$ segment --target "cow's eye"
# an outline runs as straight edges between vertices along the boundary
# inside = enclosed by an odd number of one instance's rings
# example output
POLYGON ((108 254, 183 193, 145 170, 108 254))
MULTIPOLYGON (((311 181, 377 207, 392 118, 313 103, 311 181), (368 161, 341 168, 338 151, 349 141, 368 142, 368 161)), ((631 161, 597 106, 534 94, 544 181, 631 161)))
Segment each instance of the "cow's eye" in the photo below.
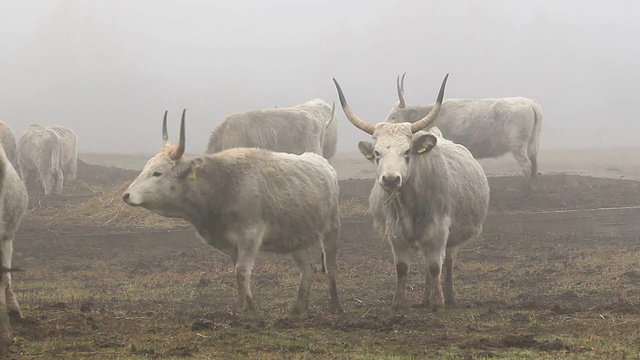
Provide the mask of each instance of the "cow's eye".
POLYGON ((163 174, 160 172, 156 171, 151 175, 154 177, 159 177, 163 174))

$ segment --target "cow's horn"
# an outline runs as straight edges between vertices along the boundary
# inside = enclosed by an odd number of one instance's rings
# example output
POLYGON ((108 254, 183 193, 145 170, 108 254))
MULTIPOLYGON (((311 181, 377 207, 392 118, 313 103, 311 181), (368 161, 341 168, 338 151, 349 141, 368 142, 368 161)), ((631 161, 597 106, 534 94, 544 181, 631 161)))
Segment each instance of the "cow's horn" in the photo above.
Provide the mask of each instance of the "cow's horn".
POLYGON ((186 109, 184 109, 182 115, 180 133, 179 143, 176 149, 171 152, 170 155, 171 160, 175 161, 181 158, 183 155, 185 151, 185 117, 186 109))
POLYGON ((442 102, 443 100, 445 87, 449 74, 447 73, 441 85, 441 86, 436 103, 428 114, 423 118, 415 122, 411 126, 411 132, 415 133, 425 128, 431 124, 437 117, 441 108, 442 102))
POLYGON ((331 116, 329 120, 325 123, 325 127, 329 127, 334 120, 335 116, 335 100, 332 104, 331 116))
POLYGON ((162 135, 163 145, 165 146, 169 145, 169 141, 167 129, 167 115, 168 111, 166 110, 164 114, 162 129, 162 135))
POLYGON ((368 134, 373 135, 374 130, 375 126, 358 117, 355 113, 352 112, 348 105, 340 86, 335 78, 333 78, 336 87, 339 95, 339 99, 344 112, 350 122, 355 126, 368 134))
POLYGON ((402 76, 402 83, 400 80, 400 76, 397 77, 397 91, 399 100, 399 104, 398 107, 403 110, 406 106, 406 102, 404 96, 404 78, 406 74, 406 71, 402 76))

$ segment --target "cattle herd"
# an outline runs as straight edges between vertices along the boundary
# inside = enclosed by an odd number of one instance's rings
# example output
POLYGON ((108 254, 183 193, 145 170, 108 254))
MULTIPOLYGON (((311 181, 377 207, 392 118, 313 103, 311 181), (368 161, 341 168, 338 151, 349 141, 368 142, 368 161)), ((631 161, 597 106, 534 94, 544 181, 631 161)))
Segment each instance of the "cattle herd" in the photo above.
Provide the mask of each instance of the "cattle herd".
MULTIPOLYGON (((250 274, 259 251, 291 254, 300 272, 299 292, 292 313, 306 312, 313 271, 310 248, 318 243, 322 248, 322 270, 327 276, 331 312, 342 312, 337 285, 337 254, 340 222, 337 172, 328 161, 335 155, 338 135, 335 107, 317 98, 299 105, 232 114, 219 123, 211 133, 205 155, 186 157, 185 110, 182 115, 178 145, 170 145, 165 111, 162 127, 163 148, 147 162, 142 171, 123 194, 123 201, 130 206, 138 206, 167 217, 179 217, 191 223, 202 240, 230 256, 233 261, 237 282, 236 313, 254 312, 250 274)), ((369 200, 375 228, 391 244, 398 282, 391 309, 400 310, 407 307, 406 282, 412 256, 418 251, 424 256, 427 275, 423 304, 436 310, 455 303, 452 271, 458 247, 481 233, 489 202, 489 186, 484 172, 476 159, 512 153, 525 176, 523 196, 530 191, 531 181, 537 173, 537 156, 542 118, 541 108, 535 101, 520 97, 482 100, 459 99, 443 100, 448 74, 443 81, 435 104, 426 106, 408 105, 404 93, 404 75, 396 79, 398 99, 385 121, 373 124, 359 117, 350 109, 340 85, 333 78, 343 112, 354 126, 372 136, 372 142, 361 141, 358 146, 362 154, 376 166, 376 178, 369 200)), ((18 140, 7 124, 0 122, 0 192, 3 220, 0 224, 1 241, 0 314, 0 352, 6 353, 11 340, 9 314, 22 315, 11 285, 13 238, 27 207, 28 193, 60 194, 65 179, 75 179, 77 168, 77 136, 71 128, 55 125, 30 125, 18 140)))

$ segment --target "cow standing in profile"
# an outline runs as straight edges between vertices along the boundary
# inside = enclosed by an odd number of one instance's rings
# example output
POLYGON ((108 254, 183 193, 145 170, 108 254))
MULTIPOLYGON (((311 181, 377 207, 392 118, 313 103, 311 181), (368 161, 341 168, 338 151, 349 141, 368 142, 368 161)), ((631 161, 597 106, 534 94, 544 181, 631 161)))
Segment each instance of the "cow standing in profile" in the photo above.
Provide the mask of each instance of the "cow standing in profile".
POLYGON ((12 341, 9 313, 13 314, 22 319, 20 307, 12 288, 11 280, 13 245, 15 234, 27 209, 28 198, 25 185, 9 161, 2 147, 0 145, 0 207, 0 216, 3 216, 0 220, 0 356, 8 355, 8 348, 12 341))
POLYGON ((256 148, 234 148, 210 155, 185 158, 185 120, 183 111, 179 145, 169 146, 166 130, 166 115, 163 125, 164 148, 147 163, 142 171, 123 194, 124 203, 133 206, 140 206, 163 216, 181 218, 191 223, 203 241, 229 255, 233 260, 238 287, 235 312, 255 311, 250 285, 252 270, 258 251, 266 251, 292 255, 301 275, 297 301, 292 309, 295 314, 305 312, 308 307, 308 295, 312 278, 312 270, 309 248, 318 243, 322 244, 324 267, 329 281, 330 311, 341 311, 336 284, 338 234, 340 229, 337 176, 335 170, 322 156, 312 153, 298 155, 274 152, 256 148))
POLYGON ((285 152, 299 155, 305 152, 313 152, 321 155, 327 159, 331 158, 335 155, 337 147, 337 124, 334 120, 335 114, 335 102, 332 107, 320 99, 313 99, 302 104, 286 108, 275 108, 232 114, 221 121, 211 133, 206 154, 213 154, 230 148, 243 147, 256 147, 278 152, 285 152))
MULTIPOLYGON (((444 137, 456 143, 463 145, 473 154, 476 159, 499 157, 508 153, 512 154, 521 168, 525 178, 524 192, 528 193, 537 174, 537 160, 543 116, 541 107, 536 101, 522 97, 509 97, 507 98, 468 99, 449 99, 444 101, 437 119, 431 125, 439 128, 444 137)), ((410 105, 406 102, 404 92, 404 81, 405 73, 401 79, 397 78, 397 86, 398 100, 388 115, 386 121, 392 123, 415 122, 427 115, 435 106, 410 105)))
POLYGON ((406 284, 411 258, 417 250, 423 254, 426 264, 426 284, 422 304, 436 309, 455 304, 453 281, 454 260, 459 246, 480 234, 489 203, 489 186, 483 169, 466 148, 441 137, 439 130, 425 132, 420 130, 429 126, 437 118, 443 99, 447 76, 442 83, 436 104, 426 116, 413 123, 395 123, 381 122, 374 125, 363 120, 351 111, 338 82, 334 79, 343 110, 352 124, 372 136, 373 142, 359 142, 359 148, 365 157, 377 165, 377 177, 369 199, 375 227, 390 242, 396 267, 397 286, 391 309, 406 308, 406 284), (440 282, 444 263, 444 292, 440 282))
POLYGON ((30 125, 23 134, 18 141, 18 161, 20 173, 23 180, 30 190, 37 185, 43 187, 45 195, 52 194, 61 194, 64 181, 64 176, 62 171, 64 155, 64 145, 63 141, 57 132, 45 126, 37 125, 30 125))

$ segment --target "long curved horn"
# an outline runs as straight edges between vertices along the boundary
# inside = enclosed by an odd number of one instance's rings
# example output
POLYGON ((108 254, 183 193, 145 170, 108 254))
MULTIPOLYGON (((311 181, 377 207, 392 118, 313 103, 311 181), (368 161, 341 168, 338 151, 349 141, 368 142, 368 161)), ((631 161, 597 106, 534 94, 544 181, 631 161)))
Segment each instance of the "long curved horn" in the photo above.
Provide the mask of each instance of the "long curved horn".
POLYGON ((185 151, 185 117, 186 109, 184 109, 182 115, 180 133, 179 143, 176 149, 171 152, 170 155, 171 160, 176 161, 182 157, 185 151))
POLYGON ((449 75, 449 73, 447 73, 441 85, 441 86, 436 103, 432 108, 430 112, 423 118, 415 122, 411 126, 411 132, 415 133, 426 127, 434 121, 437 117, 439 113, 442 103, 444 95, 445 86, 449 75))
POLYGON ((339 99, 344 112, 350 122, 355 126, 368 134, 373 135, 374 129, 375 131, 375 126, 358 117, 355 113, 352 112, 348 105, 341 88, 336 79, 332 78, 337 89, 339 95, 339 99))
POLYGON ((399 100, 399 104, 398 107, 403 110, 406 106, 406 101, 404 97, 404 80, 406 73, 407 72, 403 73, 401 81, 399 75, 397 78, 397 91, 399 100))
POLYGON ((165 146, 169 145, 169 141, 167 129, 167 116, 168 110, 166 110, 164 114, 162 129, 162 135, 163 145, 165 146))

